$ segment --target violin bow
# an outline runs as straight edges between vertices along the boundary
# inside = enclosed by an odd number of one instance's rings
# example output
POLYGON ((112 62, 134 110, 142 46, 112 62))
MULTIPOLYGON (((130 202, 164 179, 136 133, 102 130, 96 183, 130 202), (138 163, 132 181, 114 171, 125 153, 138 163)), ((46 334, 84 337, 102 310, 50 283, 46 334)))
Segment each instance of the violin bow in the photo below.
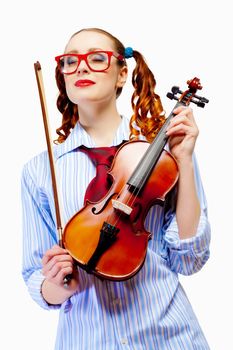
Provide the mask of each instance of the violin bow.
POLYGON ((50 131, 48 117, 46 102, 44 88, 42 73, 41 64, 37 61, 34 65, 39 94, 42 112, 44 127, 47 145, 49 159, 51 175, 53 192, 54 196, 55 211, 56 215, 57 231, 59 242, 59 246, 63 248, 62 239, 62 230, 63 232, 62 226, 60 210, 58 193, 57 186, 56 175, 52 148, 52 144, 50 135, 50 131))

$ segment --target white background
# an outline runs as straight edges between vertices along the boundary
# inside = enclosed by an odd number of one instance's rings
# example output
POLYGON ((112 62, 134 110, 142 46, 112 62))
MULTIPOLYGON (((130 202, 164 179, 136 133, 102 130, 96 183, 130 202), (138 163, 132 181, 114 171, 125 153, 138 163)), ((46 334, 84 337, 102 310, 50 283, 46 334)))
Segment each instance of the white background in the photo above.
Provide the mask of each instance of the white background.
MULTIPOLYGON (((166 98, 166 92, 174 85, 179 85, 182 89, 186 89, 186 80, 198 75, 203 85, 203 89, 200 93, 211 100, 204 110, 193 107, 200 130, 196 151, 209 206, 209 216, 212 227, 211 258, 201 272, 195 275, 181 279, 208 340, 212 350, 233 350, 232 329, 232 249, 233 239, 232 224, 232 148, 232 63, 232 23, 230 1, 199 0, 193 1, 181 0, 145 1, 90 1, 72 0, 43 1, 23 1, 9 1, 1 6, 1 48, 0 83, 1 89, 1 169, 0 173, 1 219, 1 290, 1 332, 0 345, 2 349, 47 350, 53 349, 58 315, 56 311, 47 312, 39 308, 31 299, 21 278, 21 234, 20 177, 23 164, 33 156, 46 148, 41 112, 34 72, 33 63, 39 60, 42 66, 47 102, 52 130, 59 126, 61 122, 60 115, 55 106, 57 93, 54 76, 55 63, 54 56, 62 53, 66 42, 73 33, 84 27, 99 27, 105 29, 115 35, 127 46, 131 46, 144 54, 157 80, 157 92, 161 97, 167 114, 174 104, 166 98)), ((119 101, 119 111, 123 114, 131 113, 129 99, 132 91, 129 77, 128 85, 119 101)), ((133 59, 129 65, 133 67, 133 59)))

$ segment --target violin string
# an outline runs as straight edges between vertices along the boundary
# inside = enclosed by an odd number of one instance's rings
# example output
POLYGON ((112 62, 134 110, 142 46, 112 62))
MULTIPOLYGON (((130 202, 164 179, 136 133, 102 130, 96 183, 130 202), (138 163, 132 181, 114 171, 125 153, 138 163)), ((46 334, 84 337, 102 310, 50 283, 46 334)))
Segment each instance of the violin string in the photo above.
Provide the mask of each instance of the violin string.
MULTIPOLYGON (((123 203, 132 208, 132 207, 136 200, 138 196, 144 185, 140 185, 139 187, 135 186, 135 189, 131 192, 130 193, 130 195, 125 203, 123 203)), ((115 221, 111 223, 111 219, 110 221, 109 219, 112 214, 109 215, 107 219, 109 221, 106 221, 115 227, 116 227, 123 213, 121 212, 123 211, 118 210, 118 212, 116 215, 115 221)), ((148 177, 152 170, 155 165, 152 164, 152 166, 150 166, 146 173, 146 177, 148 177)), ((123 192, 126 185, 124 185, 119 192, 118 197, 120 197, 123 192)), ((147 154, 146 154, 144 159, 150 159, 151 155, 149 151, 147 154)), ((127 192, 129 192, 129 191, 130 190, 126 189, 127 192)))
MULTIPOLYGON (((132 206, 136 200, 137 195, 138 195, 142 188, 142 187, 137 188, 136 186, 135 189, 131 192, 130 193, 130 195, 125 203, 122 204, 126 204, 128 207, 130 203, 130 208, 132 206), (132 200, 132 203, 129 202, 132 200), (133 200, 131 199, 133 198, 133 200)), ((120 219, 123 213, 119 210, 117 210, 117 214, 114 215, 115 219, 115 221, 111 223, 111 221, 110 216, 113 214, 110 214, 107 218, 107 222, 116 227, 116 226, 120 219)), ((119 192, 117 197, 120 197, 124 191, 125 188, 127 184, 124 184, 119 192)), ((149 155, 148 154, 145 156, 149 158, 149 155)), ((129 191, 130 190, 126 189, 127 192, 129 192, 129 191)))

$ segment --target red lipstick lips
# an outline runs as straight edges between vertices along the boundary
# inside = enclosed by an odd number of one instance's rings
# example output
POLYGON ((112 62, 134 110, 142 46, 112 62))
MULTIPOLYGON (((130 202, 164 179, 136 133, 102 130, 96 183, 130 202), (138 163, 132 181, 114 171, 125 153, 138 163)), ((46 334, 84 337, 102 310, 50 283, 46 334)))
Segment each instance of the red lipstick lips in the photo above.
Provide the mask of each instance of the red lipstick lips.
POLYGON ((83 80, 79 80, 75 82, 75 86, 78 87, 84 87, 89 86, 95 84, 95 82, 90 80, 85 79, 83 80))

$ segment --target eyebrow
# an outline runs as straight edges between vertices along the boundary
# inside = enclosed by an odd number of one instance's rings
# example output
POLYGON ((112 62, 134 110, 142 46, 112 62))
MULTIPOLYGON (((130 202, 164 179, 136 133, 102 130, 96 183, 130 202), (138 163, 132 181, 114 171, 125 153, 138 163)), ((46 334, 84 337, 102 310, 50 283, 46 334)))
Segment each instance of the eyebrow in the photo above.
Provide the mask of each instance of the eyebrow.
MULTIPOLYGON (((87 52, 96 51, 106 51, 101 48, 91 48, 87 50, 87 52)), ((73 53, 77 53, 78 55, 79 51, 77 50, 73 50, 66 52, 68 54, 71 53, 69 54, 73 53)))

